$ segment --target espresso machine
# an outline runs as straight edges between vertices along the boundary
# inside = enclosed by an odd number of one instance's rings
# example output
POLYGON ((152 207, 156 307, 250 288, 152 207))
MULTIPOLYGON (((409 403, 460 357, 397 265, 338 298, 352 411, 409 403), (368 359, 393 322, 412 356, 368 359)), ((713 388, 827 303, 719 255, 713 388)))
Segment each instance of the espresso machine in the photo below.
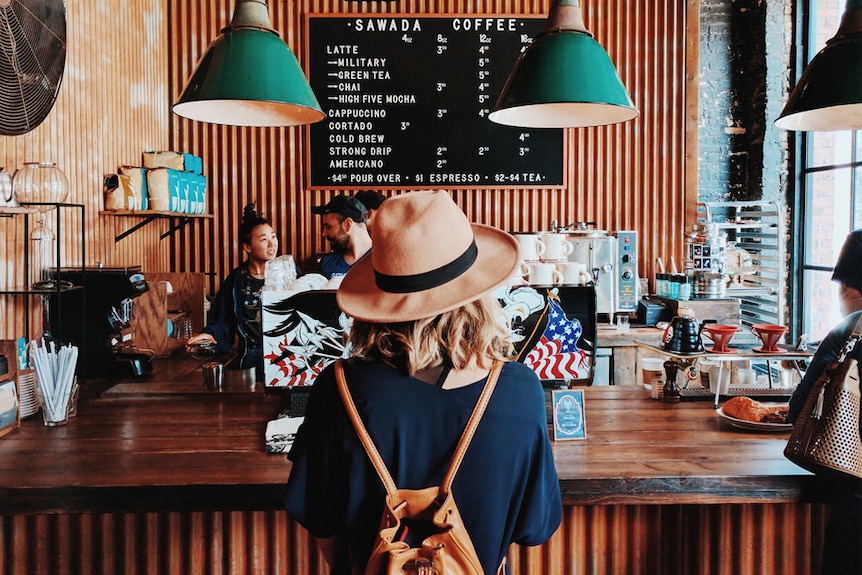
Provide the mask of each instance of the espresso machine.
POLYGON ((615 313, 636 311, 639 298, 639 287, 637 267, 638 236, 636 231, 618 231, 614 234, 596 228, 596 222, 578 222, 564 226, 552 225, 554 230, 567 235, 566 239, 573 245, 568 260, 585 263, 596 287, 597 313, 608 317, 611 322, 615 313))
POLYGON ((109 268, 105 267, 64 268, 59 271, 60 278, 84 289, 61 294, 69 300, 63 302, 56 335, 62 342, 72 343, 79 347, 78 375, 82 377, 108 376, 113 377, 140 376, 152 371, 151 354, 141 352, 135 346, 134 300, 149 290, 149 286, 139 266, 109 268))

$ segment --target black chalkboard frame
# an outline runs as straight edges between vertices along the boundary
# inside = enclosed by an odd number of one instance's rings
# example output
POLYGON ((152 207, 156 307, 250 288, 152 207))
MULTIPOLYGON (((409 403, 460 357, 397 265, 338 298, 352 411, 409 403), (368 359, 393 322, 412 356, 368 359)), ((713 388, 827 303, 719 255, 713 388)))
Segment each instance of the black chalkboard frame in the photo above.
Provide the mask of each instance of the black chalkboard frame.
POLYGON ((543 27, 546 15, 412 14, 391 13, 381 14, 352 13, 336 15, 311 13, 305 16, 305 69, 328 118, 306 129, 306 177, 308 189, 403 189, 454 188, 459 189, 566 188, 565 162, 567 147, 563 129, 513 128, 486 120, 520 52, 543 27), (372 88, 369 99, 378 103, 380 95, 406 98, 403 106, 392 102, 387 109, 363 102, 365 90, 362 82, 365 62, 371 62, 370 69, 390 76, 381 85, 410 67, 399 81, 417 84, 390 93, 372 88), (409 50, 423 43, 427 52, 429 25, 434 33, 433 50, 447 57, 433 60, 409 50), (343 69, 327 70, 328 62, 338 59, 349 64, 343 69), (452 93, 467 94, 466 105, 452 106, 460 97, 452 93), (342 75, 327 85, 325 75, 342 75), (377 118, 361 118, 361 114, 378 114, 377 118), (344 156, 331 152, 346 148, 344 156), (386 66, 379 65, 379 58, 386 58, 386 66), (394 70, 386 67, 396 61, 394 70), (331 88, 343 84, 344 90, 331 88))

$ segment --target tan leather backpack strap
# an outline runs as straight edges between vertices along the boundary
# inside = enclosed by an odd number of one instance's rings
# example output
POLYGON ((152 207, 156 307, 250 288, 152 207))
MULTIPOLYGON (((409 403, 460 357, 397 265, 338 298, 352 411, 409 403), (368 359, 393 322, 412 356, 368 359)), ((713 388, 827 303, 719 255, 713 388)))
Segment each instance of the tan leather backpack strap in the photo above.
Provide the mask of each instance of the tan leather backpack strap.
MULTIPOLYGON (((344 376, 343 361, 340 359, 335 362, 335 370, 336 382, 343 402, 353 425, 370 459, 388 494, 393 495, 397 492, 397 487, 393 479, 362 421, 349 390, 344 376)), ((497 361, 493 366, 487 378, 485 385, 456 448, 448 470, 441 485, 442 492, 448 493, 461 462, 482 417, 492 394, 504 362, 497 361)))
POLYGON ((343 361, 339 358, 335 363, 335 372, 338 389, 353 425, 370 459, 388 494, 394 496, 397 492, 397 487, 375 445, 361 419, 349 390, 344 376, 343 361))
POLYGON ((492 367, 486 381, 485 385, 461 437, 457 446, 446 475, 441 485, 441 490, 445 493, 449 493, 452 483, 474 434, 483 415, 494 389, 503 366, 503 362, 497 360, 492 367))

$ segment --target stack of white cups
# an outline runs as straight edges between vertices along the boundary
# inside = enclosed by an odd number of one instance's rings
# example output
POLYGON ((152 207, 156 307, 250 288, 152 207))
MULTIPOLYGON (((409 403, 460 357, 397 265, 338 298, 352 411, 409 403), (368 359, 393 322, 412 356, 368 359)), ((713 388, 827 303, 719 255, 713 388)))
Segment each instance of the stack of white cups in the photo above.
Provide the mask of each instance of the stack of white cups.
POLYGON ((591 278, 584 263, 569 261, 569 256, 573 250, 573 244, 567 240, 565 234, 553 232, 514 234, 518 241, 523 262, 521 272, 528 284, 537 286, 584 285, 590 282, 591 278))

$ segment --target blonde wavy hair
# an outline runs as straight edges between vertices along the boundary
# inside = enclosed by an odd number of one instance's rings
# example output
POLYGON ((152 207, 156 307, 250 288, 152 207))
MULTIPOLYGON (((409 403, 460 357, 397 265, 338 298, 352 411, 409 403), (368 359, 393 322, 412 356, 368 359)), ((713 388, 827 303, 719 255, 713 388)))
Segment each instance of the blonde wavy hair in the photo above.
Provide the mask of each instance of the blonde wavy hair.
POLYGON ((448 361, 454 370, 463 369, 473 364, 481 368, 490 368, 494 360, 507 361, 515 354, 509 322, 498 300, 490 293, 463 306, 431 318, 397 323, 373 323, 355 320, 350 330, 351 358, 380 359, 411 376, 424 369, 436 366, 448 361))

